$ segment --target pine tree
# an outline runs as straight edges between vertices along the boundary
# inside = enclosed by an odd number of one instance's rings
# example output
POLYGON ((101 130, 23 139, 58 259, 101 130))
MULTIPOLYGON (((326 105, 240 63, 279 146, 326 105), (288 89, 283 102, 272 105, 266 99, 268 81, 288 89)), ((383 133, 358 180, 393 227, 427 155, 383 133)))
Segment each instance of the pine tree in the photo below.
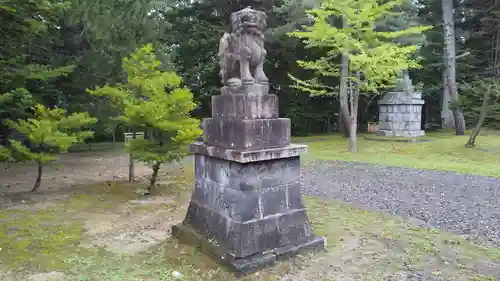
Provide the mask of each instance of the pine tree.
POLYGON ((30 144, 29 146, 21 141, 14 140, 10 140, 10 148, 12 151, 12 155, 16 161, 35 161, 38 166, 38 173, 32 192, 37 191, 40 186, 43 169, 43 165, 56 159, 56 154, 66 152, 71 145, 82 142, 87 138, 92 136, 93 132, 81 129, 96 122, 96 118, 92 118, 86 113, 74 113, 68 116, 65 110, 57 108, 51 109, 37 103, 33 108, 34 113, 34 117, 26 120, 21 119, 17 121, 7 120, 6 124, 26 137, 30 144))
POLYGON ((6 147, 2 145, 0 145, 0 161, 10 161, 11 159, 11 155, 10 150, 6 147))
POLYGON ((150 44, 138 49, 131 55, 123 60, 123 68, 127 74, 127 83, 101 87, 89 92, 94 95, 108 97, 115 107, 120 109, 121 114, 114 118, 126 126, 144 130, 147 134, 144 139, 133 139, 127 147, 134 158, 152 165, 152 173, 148 189, 149 193, 154 187, 161 164, 181 159, 190 153, 186 146, 201 134, 198 120, 190 117, 190 113, 196 106, 193 101, 193 97, 189 89, 181 87, 182 79, 173 72, 162 71, 160 62, 154 54, 152 45, 150 44))
POLYGON ((313 71, 318 77, 306 81, 291 77, 296 82, 297 87, 313 95, 325 95, 337 92, 337 88, 324 83, 321 79, 334 76, 340 76, 340 67, 338 59, 341 54, 347 55, 348 63, 347 81, 350 105, 350 141, 349 150, 353 152, 357 150, 356 138, 358 102, 360 93, 378 93, 379 89, 391 86, 404 70, 411 68, 418 68, 419 64, 412 56, 419 47, 409 44, 403 44, 397 40, 415 34, 420 34, 430 27, 413 26, 395 31, 380 31, 376 29, 376 23, 389 16, 394 17, 401 13, 395 9, 403 4, 403 1, 394 0, 386 1, 382 4, 377 0, 326 0, 317 8, 309 10, 308 14, 315 24, 308 26, 304 26, 302 30, 290 33, 291 36, 300 37, 308 48, 321 48, 327 50, 327 54, 316 61, 298 61, 299 66, 307 70, 313 71), (332 19, 344 17, 345 23, 343 28, 337 28, 331 23, 332 19))

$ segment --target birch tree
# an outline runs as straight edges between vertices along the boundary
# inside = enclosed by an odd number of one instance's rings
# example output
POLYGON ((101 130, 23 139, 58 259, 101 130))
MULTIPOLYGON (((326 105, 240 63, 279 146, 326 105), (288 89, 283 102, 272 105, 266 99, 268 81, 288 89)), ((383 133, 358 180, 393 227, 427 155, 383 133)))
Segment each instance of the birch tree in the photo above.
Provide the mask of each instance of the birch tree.
MULTIPOLYGON (((455 40, 454 9, 453 0, 442 0, 443 21, 444 35, 444 43, 445 47, 444 50, 445 72, 442 78, 446 80, 445 87, 443 94, 443 103, 447 102, 448 97, 447 95, 449 94, 450 101, 453 106, 451 107, 453 113, 456 135, 465 135, 465 119, 462 110, 459 105, 459 97, 456 80, 456 55, 455 40)), ((446 108, 446 104, 444 104, 445 110, 446 108)))

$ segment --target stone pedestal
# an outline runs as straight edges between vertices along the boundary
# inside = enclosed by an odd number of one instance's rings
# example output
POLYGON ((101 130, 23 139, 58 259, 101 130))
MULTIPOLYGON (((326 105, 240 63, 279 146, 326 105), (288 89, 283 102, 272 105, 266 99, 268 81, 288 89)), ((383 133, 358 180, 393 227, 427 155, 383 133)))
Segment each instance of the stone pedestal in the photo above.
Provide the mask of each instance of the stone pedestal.
POLYGON ((425 132, 421 128, 422 107, 425 102, 422 98, 422 94, 419 92, 415 92, 410 80, 406 76, 406 80, 399 90, 387 93, 378 103, 379 105, 379 125, 376 134, 383 136, 406 137, 420 137, 425 135, 425 132))
POLYGON ((209 254, 235 271, 241 273, 248 273, 264 266, 272 265, 281 259, 293 256, 298 252, 306 250, 324 249, 326 240, 314 234, 301 199, 300 172, 300 154, 308 148, 304 145, 294 145, 290 143, 290 119, 278 118, 278 97, 274 95, 265 93, 232 93, 212 97, 212 118, 203 119, 204 129, 203 141, 195 143, 190 147, 195 156, 195 185, 186 216, 183 222, 173 228, 173 234, 178 237, 200 245, 204 252, 209 254))

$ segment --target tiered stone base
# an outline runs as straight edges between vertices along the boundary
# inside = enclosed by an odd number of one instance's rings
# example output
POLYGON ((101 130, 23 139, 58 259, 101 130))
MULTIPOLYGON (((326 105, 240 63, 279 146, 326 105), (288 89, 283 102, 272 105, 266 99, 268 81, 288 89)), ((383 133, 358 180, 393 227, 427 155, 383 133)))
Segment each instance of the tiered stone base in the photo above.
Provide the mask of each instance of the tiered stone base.
POLYGON ((301 251, 325 249, 325 240, 314 234, 301 198, 300 175, 300 159, 298 155, 306 146, 292 146, 287 147, 243 152, 253 157, 245 157, 240 153, 230 150, 225 153, 198 142, 191 147, 195 155, 195 164, 196 182, 186 217, 181 224, 173 228, 173 234, 179 238, 199 245, 204 252, 211 255, 234 271, 240 273, 247 273, 292 256, 301 251))
POLYGON ((421 137, 425 136, 425 131, 421 130, 377 130, 376 134, 380 136, 400 137, 421 137))
POLYGON ((378 130, 375 134, 382 136, 405 137, 421 137, 425 135, 425 132, 421 129, 422 107, 425 102, 421 98, 421 93, 412 91, 414 90, 410 88, 410 92, 390 92, 385 95, 382 100, 378 101, 379 107, 379 121, 378 130))
POLYGON ((303 244, 295 246, 291 246, 279 248, 270 251, 259 253, 243 258, 235 258, 232 254, 216 243, 208 240, 189 225, 185 224, 179 224, 172 227, 172 234, 182 242, 197 246, 203 254, 210 256, 214 260, 221 265, 234 272, 236 276, 243 276, 264 268, 274 266, 277 262, 286 260, 302 254, 324 250, 326 241, 321 237, 317 237, 313 240, 303 244))

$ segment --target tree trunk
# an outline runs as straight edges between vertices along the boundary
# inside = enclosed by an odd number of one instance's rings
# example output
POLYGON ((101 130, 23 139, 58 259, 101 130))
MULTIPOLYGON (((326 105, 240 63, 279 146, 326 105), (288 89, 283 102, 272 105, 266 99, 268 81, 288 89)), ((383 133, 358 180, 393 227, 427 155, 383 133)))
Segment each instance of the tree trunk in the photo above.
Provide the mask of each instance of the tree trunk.
MULTIPOLYGON (((350 131, 352 126, 351 123, 351 117, 349 113, 348 94, 349 57, 347 52, 343 52, 341 60, 341 69, 340 82, 339 97, 340 107, 339 118, 341 121, 339 125, 339 131, 342 126, 343 132, 345 137, 350 137, 350 131)), ((347 21, 344 16, 342 23, 342 28, 347 28, 347 21)))
MULTIPOLYGON (((132 152, 130 152, 129 155, 129 182, 133 182, 135 179, 135 163, 132 152)), ((135 140, 136 136, 136 132, 134 128, 133 133, 132 141, 135 140)))
POLYGON ((441 113, 442 129, 454 129, 455 125, 453 113, 451 109, 450 110, 450 105, 451 99, 447 84, 446 71, 443 71, 443 89, 442 96, 441 113))
POLYGON ((116 127, 113 129, 112 136, 113 148, 117 147, 116 146, 116 132, 117 128, 116 127))
POLYGON ((39 188, 41 184, 41 179, 43 170, 42 169, 42 163, 39 162, 38 164, 38 168, 37 177, 36 181, 31 191, 32 192, 36 192, 39 188))
POLYGON ((357 150, 357 124, 356 120, 357 118, 356 116, 352 116, 350 121, 350 125, 349 142, 349 151, 352 152, 356 152, 357 150))
POLYGON ((472 133, 470 134, 469 139, 465 147, 470 148, 476 147, 475 146, 475 141, 485 120, 489 107, 489 101, 491 94, 491 84, 484 93, 482 105, 480 113, 479 118, 474 129, 472 133))
MULTIPOLYGON (((446 81, 448 82, 444 85, 447 87, 450 94, 451 101, 455 103, 459 101, 459 97, 456 82, 456 61, 455 38, 455 30, 453 10, 453 0, 442 0, 443 21, 445 49, 444 47, 446 81)), ((456 129, 456 135, 465 135, 465 120, 461 108, 456 107, 452 110, 456 129)))
POLYGON ((337 124, 338 130, 338 131, 342 133, 345 138, 349 138, 350 122, 350 118, 348 104, 347 106, 339 108, 339 111, 337 120, 338 126, 337 124), (347 117, 345 116, 347 113, 347 117))
MULTIPOLYGON (((356 85, 356 89, 350 89, 350 101, 351 99, 350 107, 351 105, 350 111, 350 115, 349 146, 349 151, 352 152, 356 152, 357 150, 357 129, 358 107, 360 90, 359 85, 356 85)), ((357 74, 358 78, 360 77, 359 73, 357 74)))
POLYGON ((327 133, 331 133, 333 132, 332 119, 331 117, 327 117, 327 124, 326 129, 327 133))
POLYGON ((161 164, 161 162, 158 162, 154 164, 152 168, 153 170, 152 176, 151 176, 149 185, 148 186, 148 194, 151 194, 152 190, 156 183, 159 169, 161 164))

